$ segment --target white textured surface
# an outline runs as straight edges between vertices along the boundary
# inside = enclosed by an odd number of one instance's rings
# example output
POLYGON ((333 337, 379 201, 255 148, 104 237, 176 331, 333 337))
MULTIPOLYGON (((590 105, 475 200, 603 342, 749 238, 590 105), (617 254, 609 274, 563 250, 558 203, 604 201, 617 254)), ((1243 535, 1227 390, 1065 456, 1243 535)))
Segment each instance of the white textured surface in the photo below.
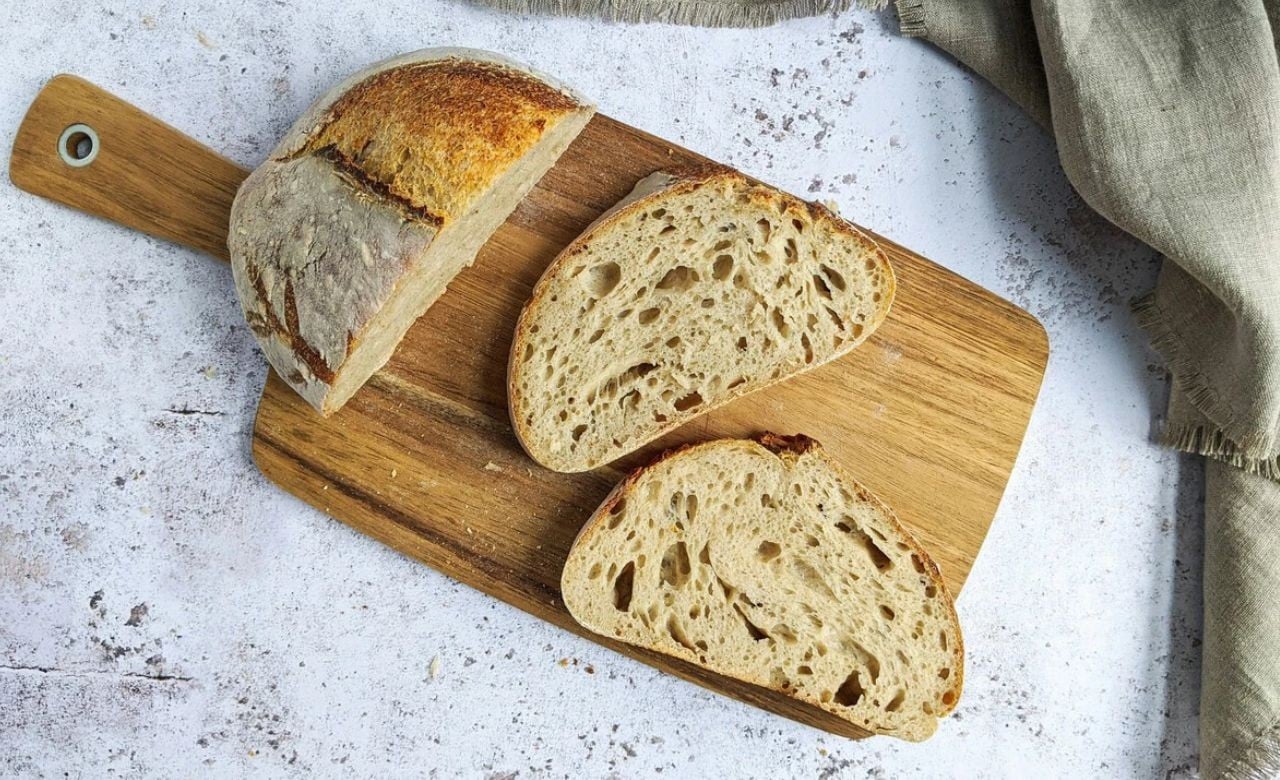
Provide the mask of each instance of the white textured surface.
POLYGON ((958 711, 927 744, 840 740, 713 695, 551 628, 387 550, 269 486, 248 459, 251 418, 266 369, 238 312, 227 266, 0 186, 0 775, 324 775, 478 777, 1181 777, 1194 767, 1199 633, 1199 465, 1150 444, 1165 382, 1126 305, 1153 282, 1156 257, 1091 214, 1064 182, 1048 138, 991 88, 922 43, 897 38, 889 18, 858 11, 749 32, 514 18, 437 0, 358 0, 285 4, 117 2, 107 11, 85 2, 17 0, 0 9, 0 148, 8 149, 22 113, 45 79, 63 70, 87 77, 247 165, 256 164, 292 120, 321 90, 367 62, 427 45, 491 47, 562 77, 598 100, 603 111, 808 197, 834 199, 846 214, 1031 309, 1047 326, 1054 351, 1039 406, 1003 506, 959 604, 968 648, 967 688, 958 711))

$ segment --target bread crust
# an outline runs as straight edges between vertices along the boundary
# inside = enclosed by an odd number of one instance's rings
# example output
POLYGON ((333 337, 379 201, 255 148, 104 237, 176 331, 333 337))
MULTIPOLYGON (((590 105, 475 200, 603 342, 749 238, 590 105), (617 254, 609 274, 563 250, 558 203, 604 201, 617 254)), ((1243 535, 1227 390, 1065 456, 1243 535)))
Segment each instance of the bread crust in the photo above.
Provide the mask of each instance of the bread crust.
MULTIPOLYGON (((902 524, 890 507, 863 486, 827 454, 818 441, 802 434, 788 436, 765 432, 748 439, 725 439, 685 444, 665 451, 646 464, 632 470, 606 497, 584 524, 575 538, 569 554, 600 531, 618 504, 632 499, 639 481, 659 466, 676 458, 694 456, 704 451, 719 448, 759 446, 780 459, 793 462, 805 456, 818 457, 850 487, 854 489, 859 499, 875 506, 906 542, 923 565, 924 574, 943 597, 941 601, 947 608, 947 621, 954 631, 955 641, 948 648, 954 661, 950 687, 951 701, 934 714, 938 720, 954 710, 962 693, 964 677, 964 650, 963 637, 953 597, 941 574, 940 568, 915 537, 902 524)), ((754 678, 725 674, 735 679, 789 695, 793 693, 773 685, 763 676, 754 678)), ((934 728, 924 731, 891 732, 895 736, 918 742, 931 735, 934 728)), ((808 703, 841 717, 843 713, 832 705, 810 701, 808 703)), ((562 573, 561 591, 569 590, 570 569, 566 566, 562 573)), ((664 652, 661 648, 649 647, 655 652, 664 652)), ((682 658, 695 664, 697 659, 682 658)))
MULTIPOLYGON (((507 372, 508 411, 513 430, 522 447, 541 464, 558 471, 579 471, 587 469, 563 469, 547 463, 535 453, 528 426, 517 411, 526 402, 517 382, 521 367, 517 357, 523 353, 530 337, 530 315, 547 295, 548 282, 574 261, 601 230, 606 230, 633 214, 650 208, 665 198, 692 191, 718 180, 747 187, 752 200, 767 208, 776 209, 781 202, 788 213, 793 209, 804 209, 815 222, 822 223, 854 240, 873 254, 884 276, 885 288, 874 315, 866 325, 867 338, 888 317, 896 292, 896 278, 887 255, 870 237, 821 203, 809 202, 762 184, 732 168, 711 162, 660 170, 637 183, 635 190, 601 215, 557 255, 544 271, 519 316, 508 359, 507 372)), ((719 400, 702 405, 698 417, 745 395, 760 391, 789 379, 792 375, 785 375, 749 390, 728 390, 719 400)), ((824 360, 816 361, 805 370, 810 370, 839 359, 865 339, 848 342, 824 360)), ((658 430, 650 441, 684 425, 688 420, 676 419, 658 430)))
POLYGON ((369 66, 332 88, 301 115, 268 158, 242 185, 233 204, 229 241, 233 270, 245 315, 277 372, 322 414, 332 413, 342 401, 329 395, 349 356, 367 341, 367 329, 383 305, 403 291, 402 284, 445 230, 472 212, 502 174, 513 169, 554 128, 567 121, 584 123, 594 109, 578 94, 551 79, 498 55, 471 49, 437 48, 412 53, 369 66))

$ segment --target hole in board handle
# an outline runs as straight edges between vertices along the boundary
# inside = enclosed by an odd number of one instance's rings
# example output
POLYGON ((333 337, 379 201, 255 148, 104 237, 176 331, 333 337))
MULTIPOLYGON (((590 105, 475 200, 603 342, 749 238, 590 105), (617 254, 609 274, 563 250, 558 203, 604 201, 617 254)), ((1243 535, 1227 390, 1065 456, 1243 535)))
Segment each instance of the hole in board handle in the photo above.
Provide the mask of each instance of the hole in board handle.
POLYGON ((57 148, 60 156, 65 163, 73 167, 84 167, 93 162, 97 155, 100 147, 100 142, 96 131, 88 125, 77 123, 69 126, 63 131, 59 139, 57 148))

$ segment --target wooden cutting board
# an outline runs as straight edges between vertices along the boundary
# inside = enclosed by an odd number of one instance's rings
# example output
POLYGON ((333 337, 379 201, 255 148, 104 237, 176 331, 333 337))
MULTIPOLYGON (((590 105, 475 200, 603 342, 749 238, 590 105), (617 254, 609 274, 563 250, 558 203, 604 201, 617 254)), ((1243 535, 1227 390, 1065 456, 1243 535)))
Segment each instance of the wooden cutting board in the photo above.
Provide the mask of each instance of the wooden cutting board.
MULTIPOLYGON (((862 737, 863 732, 831 715, 778 694, 583 632, 559 600, 559 572, 578 528, 625 471, 675 443, 769 431, 811 434, 870 489, 886 500, 933 554, 954 592, 962 587, 1008 481, 1047 362, 1044 328, 1026 312, 903 247, 877 236, 897 270, 898 291, 891 315, 869 341, 845 358, 708 414, 615 466, 576 476, 543 470, 523 454, 509 427, 504 386, 508 348, 517 314, 543 269, 563 246, 642 177, 665 166, 701 160, 700 156, 604 116, 597 116, 437 304, 412 328, 388 365, 338 414, 323 420, 273 374, 267 381, 254 428, 253 458, 269 478, 304 501, 410 556, 541 618, 700 685, 835 733, 862 737)), ((126 103, 76 77, 58 76, 38 95, 19 129, 9 175, 23 189, 227 259, 225 240, 231 199, 247 171, 126 103), (74 168, 58 152, 64 130, 79 122, 94 129, 98 143, 92 163, 74 168)))

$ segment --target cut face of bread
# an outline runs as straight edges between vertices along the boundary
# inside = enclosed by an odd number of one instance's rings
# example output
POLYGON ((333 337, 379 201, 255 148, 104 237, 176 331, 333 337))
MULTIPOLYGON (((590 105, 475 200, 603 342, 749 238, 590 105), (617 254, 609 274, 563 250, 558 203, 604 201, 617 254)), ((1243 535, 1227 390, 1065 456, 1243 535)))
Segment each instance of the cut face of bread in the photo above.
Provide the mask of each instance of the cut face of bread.
POLYGON ((233 205, 229 241, 237 290, 247 319, 273 368, 323 415, 338 409, 388 359, 408 328, 437 299, 588 122, 593 109, 566 88, 498 56, 473 50, 435 49, 390 60, 353 76, 324 96, 299 119, 267 161, 244 182, 233 205))
POLYGON ((509 403, 514 429, 530 456, 557 471, 583 471, 614 460, 712 408, 843 355, 866 338, 887 315, 896 285, 886 255, 865 235, 821 205, 806 202, 754 182, 731 170, 710 167, 673 174, 658 173, 642 181, 628 198, 598 220, 556 258, 537 285, 518 323, 509 364, 509 403))
POLYGON ((871 732, 920 741, 935 732, 936 720, 954 709, 963 683, 963 646, 954 605, 933 562, 885 505, 842 472, 811 439, 766 435, 759 441, 723 440, 677 450, 632 474, 609 496, 584 527, 569 554, 562 576, 563 601, 578 623, 599 634, 696 663, 718 673, 772 689, 817 706, 871 732))

